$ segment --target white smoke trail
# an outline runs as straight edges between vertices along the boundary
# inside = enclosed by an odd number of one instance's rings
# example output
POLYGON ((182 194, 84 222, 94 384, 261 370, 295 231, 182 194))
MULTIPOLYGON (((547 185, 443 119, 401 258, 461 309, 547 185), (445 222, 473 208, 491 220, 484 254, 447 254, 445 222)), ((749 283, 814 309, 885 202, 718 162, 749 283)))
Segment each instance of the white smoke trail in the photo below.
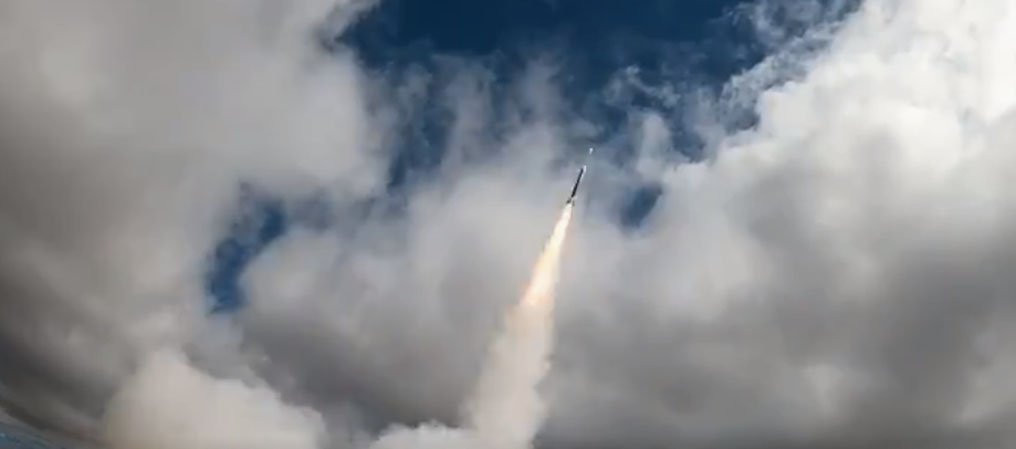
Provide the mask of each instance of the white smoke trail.
POLYGON ((263 448, 314 449, 319 447, 325 430, 321 416, 314 410, 288 405, 268 386, 250 385, 238 380, 216 379, 191 366, 182 353, 168 350, 156 352, 144 362, 139 371, 121 388, 107 407, 102 430, 104 442, 112 449, 258 449, 263 448))
POLYGON ((478 383, 464 410, 465 430, 455 430, 436 427, 424 427, 417 429, 399 429, 385 435, 373 446, 377 449, 391 449, 425 447, 454 447, 520 449, 529 447, 545 416, 544 404, 538 392, 538 385, 549 369, 548 357, 552 346, 554 295, 559 273, 561 256, 574 206, 569 204, 564 207, 551 235, 533 269, 531 279, 519 303, 506 314, 504 328, 492 343, 478 383))
POLYGON ((536 389, 537 384, 544 376, 548 368, 547 359, 551 348, 554 292, 558 277, 561 254, 573 208, 570 203, 564 208, 551 236, 536 264, 529 284, 519 304, 508 313, 503 331, 493 343, 473 397, 467 408, 467 420, 469 425, 482 435, 497 435, 519 443, 530 440, 542 420, 543 406, 536 389))

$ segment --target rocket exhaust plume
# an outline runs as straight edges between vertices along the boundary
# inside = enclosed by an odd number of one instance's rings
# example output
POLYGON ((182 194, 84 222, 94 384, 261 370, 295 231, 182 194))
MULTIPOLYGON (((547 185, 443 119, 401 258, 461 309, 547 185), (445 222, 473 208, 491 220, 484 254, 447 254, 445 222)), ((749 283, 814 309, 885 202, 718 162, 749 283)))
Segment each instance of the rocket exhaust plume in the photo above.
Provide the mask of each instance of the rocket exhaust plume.
POLYGON ((474 392, 464 405, 463 429, 449 429, 428 424, 415 429, 397 428, 388 431, 372 444, 371 449, 403 449, 418 448, 463 449, 524 449, 529 447, 544 418, 544 405, 537 391, 538 385, 549 369, 548 359, 552 345, 554 296, 559 270, 560 260, 574 206, 574 201, 567 201, 551 235, 533 269, 531 278, 520 301, 507 312, 505 319, 504 328, 493 341, 474 392))
POLYGON ((542 380, 549 368, 548 359, 551 347, 555 288, 558 278, 561 255, 574 205, 571 201, 564 207, 551 235, 533 269, 530 281, 520 301, 506 315, 504 329, 494 340, 475 391, 465 410, 467 423, 482 438, 495 447, 528 447, 544 416, 544 407, 537 390, 538 383, 542 380))

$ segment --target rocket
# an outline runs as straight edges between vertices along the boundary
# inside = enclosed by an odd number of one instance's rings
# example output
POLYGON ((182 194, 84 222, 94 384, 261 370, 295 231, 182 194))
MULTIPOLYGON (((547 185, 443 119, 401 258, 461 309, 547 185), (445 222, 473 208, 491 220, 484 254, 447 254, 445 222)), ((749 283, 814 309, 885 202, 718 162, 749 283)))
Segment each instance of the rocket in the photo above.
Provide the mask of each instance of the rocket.
MULTIPOLYGON (((574 204, 575 200, 580 184, 587 169, 587 165, 583 164, 580 169, 574 184, 572 188, 569 196, 565 204, 574 204)), ((588 156, 591 156, 594 150, 593 148, 589 148, 588 156)))

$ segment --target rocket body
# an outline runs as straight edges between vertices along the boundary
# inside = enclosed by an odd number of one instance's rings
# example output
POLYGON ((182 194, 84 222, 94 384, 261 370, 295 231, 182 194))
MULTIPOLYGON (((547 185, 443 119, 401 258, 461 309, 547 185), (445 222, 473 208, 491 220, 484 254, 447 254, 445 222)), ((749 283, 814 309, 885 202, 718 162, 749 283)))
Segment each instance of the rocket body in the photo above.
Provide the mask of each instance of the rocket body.
POLYGON ((583 178, 585 172, 587 168, 584 164, 580 169, 576 180, 571 191, 566 204, 574 203, 580 184, 583 178))
MULTIPOLYGON (((587 169, 587 165, 583 164, 579 171, 576 179, 569 196, 565 204, 574 204, 580 184, 587 169)), ((593 148, 589 148, 589 155, 592 155, 593 151, 593 148)))

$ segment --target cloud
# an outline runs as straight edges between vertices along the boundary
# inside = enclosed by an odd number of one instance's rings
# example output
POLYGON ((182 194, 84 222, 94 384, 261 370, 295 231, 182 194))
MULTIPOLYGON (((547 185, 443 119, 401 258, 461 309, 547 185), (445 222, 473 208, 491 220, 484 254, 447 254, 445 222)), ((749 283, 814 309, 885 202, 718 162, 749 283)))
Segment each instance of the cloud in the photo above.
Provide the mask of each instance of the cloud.
MULTIPOLYGON (((502 103, 484 68, 460 64, 443 97, 452 129, 448 162, 407 194, 407 208, 352 216, 357 200, 375 197, 385 182, 393 131, 412 119, 426 75, 393 89, 365 74, 345 47, 327 56, 311 36, 332 2, 179 2, 164 5, 108 0, 90 0, 56 9, 44 2, 14 1, 0 14, 0 137, 0 285, 5 313, 0 319, 0 352, 15 363, 0 367, 3 399, 51 419, 91 429, 110 397, 151 400, 139 386, 174 371, 204 397, 225 388, 236 401, 302 436, 323 430, 331 447, 404 447, 417 437, 449 445, 474 444, 432 425, 433 432, 392 432, 376 443, 372 438, 391 425, 454 424, 502 313, 516 298, 571 179, 561 157, 594 127, 560 99, 554 64, 538 59, 510 89, 514 102, 502 103), (235 318, 208 320, 202 280, 211 248, 227 227, 239 182, 253 182, 287 199, 325 190, 342 225, 327 230, 295 228, 254 260, 242 281, 250 302, 235 318), (184 348, 196 359, 166 358, 138 366, 148 353, 164 346, 184 348)), ((810 26, 829 19, 814 1, 786 14, 809 31, 782 35, 773 14, 759 25, 783 51, 733 80, 717 100, 680 85, 643 86, 646 92, 703 99, 684 120, 671 120, 672 111, 629 105, 632 127, 618 131, 639 137, 634 168, 664 192, 637 234, 620 229, 611 215, 632 172, 595 160, 565 255, 557 342, 545 391, 549 414, 537 442, 541 447, 908 448, 1009 446, 1016 438, 1006 427, 1013 417, 1012 282, 1014 204, 1008 189, 1013 143, 1016 9, 1005 1, 869 0, 835 26, 810 26), (666 158, 669 142, 686 120, 705 136, 705 158, 696 162, 666 158), (739 130, 717 114, 750 106, 755 126, 739 130)), ((186 422, 201 410, 184 401, 181 408, 151 406, 186 422)), ((339 3, 338 28, 365 6, 339 3)))
POLYGON ((963 52, 997 51, 1011 19, 1007 5, 869 1, 849 19, 803 77, 763 93, 758 104, 759 126, 723 139, 711 161, 677 167, 664 176, 665 193, 649 221, 650 233, 603 265, 635 268, 620 274, 616 296, 595 302, 611 311, 592 314, 602 320, 591 323, 586 312, 565 335, 561 350, 586 383, 573 383, 558 369, 567 398, 557 401, 562 419, 593 407, 591 397, 615 398, 619 406, 581 413, 600 425, 581 422, 582 429, 600 429, 624 419, 630 407, 640 423, 659 423, 634 435, 583 435, 578 441, 678 441, 735 441, 801 439, 820 446, 864 441, 869 448, 954 438, 972 445, 994 438, 983 423, 960 420, 972 384, 984 368, 1010 358, 1007 349, 983 347, 985 335, 1010 332, 999 316, 1008 316, 1005 262, 1013 253, 1007 235, 1013 224, 1003 185, 1008 167, 990 161, 1003 156, 1010 141, 1011 94, 993 91, 992 78, 1013 68, 1006 58, 968 59, 963 52), (978 38, 963 35, 964 25, 980 29, 978 38))
MULTIPOLYGON (((62 424, 85 428, 146 348, 185 343, 204 321, 205 294, 201 286, 210 246, 225 231, 240 182, 254 183, 285 196, 327 186, 339 202, 371 195, 383 181, 384 161, 377 132, 368 118, 365 84, 350 55, 325 54, 311 31, 336 4, 332 2, 177 2, 159 5, 117 0, 95 0, 66 5, 29 1, 8 2, 3 8, 0 83, 0 113, 3 138, 0 235, 3 256, 0 262, 5 314, 0 320, 0 347, 9 363, 0 368, 9 400, 62 424)), ((363 6, 343 3, 340 11, 363 6)))

